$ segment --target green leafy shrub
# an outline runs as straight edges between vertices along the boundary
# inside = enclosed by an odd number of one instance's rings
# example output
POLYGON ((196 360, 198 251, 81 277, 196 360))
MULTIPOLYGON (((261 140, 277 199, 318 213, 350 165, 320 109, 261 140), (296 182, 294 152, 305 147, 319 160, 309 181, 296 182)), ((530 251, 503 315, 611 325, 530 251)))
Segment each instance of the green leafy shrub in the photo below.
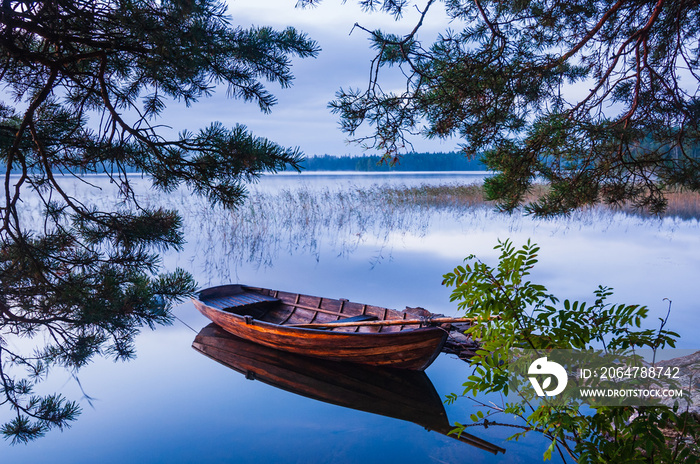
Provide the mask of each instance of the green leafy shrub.
MULTIPOLYGON (((613 290, 600 286, 594 293, 595 299, 592 304, 566 300, 562 302, 544 287, 529 280, 530 272, 537 262, 539 247, 529 242, 518 250, 507 240, 494 247, 501 252, 495 269, 471 255, 465 259, 465 264, 444 275, 443 285, 453 288, 451 299, 474 322, 467 333, 482 343, 470 362, 474 370, 465 383, 463 395, 497 392, 507 396, 509 392, 508 365, 510 351, 517 348, 543 350, 556 349, 601 350, 608 352, 639 347, 655 350, 666 347, 674 347, 678 334, 664 329, 665 319, 657 330, 642 328, 642 323, 649 313, 645 306, 608 303, 613 290)), ((458 424, 453 433, 461 433, 466 427, 476 425, 503 425, 492 418, 500 413, 515 416, 521 431, 510 438, 517 439, 530 432, 539 432, 552 441, 543 455, 548 460, 555 451, 565 460, 572 460, 582 463, 653 463, 700 462, 700 449, 697 444, 700 428, 697 418, 687 410, 683 411, 677 401, 674 407, 588 407, 579 401, 571 399, 563 403, 535 402, 530 401, 504 402, 500 405, 481 403, 481 409, 471 417, 473 425, 458 424)), ((448 397, 448 402, 457 400, 458 396, 454 394, 448 397)))

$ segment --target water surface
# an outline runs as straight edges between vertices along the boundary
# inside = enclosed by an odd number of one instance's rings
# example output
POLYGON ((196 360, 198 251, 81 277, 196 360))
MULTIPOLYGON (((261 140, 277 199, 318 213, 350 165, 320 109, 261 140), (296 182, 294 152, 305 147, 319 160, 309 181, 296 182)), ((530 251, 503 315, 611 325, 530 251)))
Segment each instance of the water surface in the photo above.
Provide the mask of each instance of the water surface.
MULTIPOLYGON (((540 221, 519 215, 501 215, 487 208, 391 208, 353 197, 349 192, 384 185, 413 185, 479 181, 485 174, 384 174, 328 174, 268 176, 251 188, 251 201, 232 217, 183 192, 165 196, 149 190, 146 181, 136 182, 144 202, 179 207, 185 215, 188 244, 182 253, 164 256, 165 267, 179 266, 191 271, 202 286, 236 282, 396 308, 419 306, 448 315, 456 315, 455 304, 449 302, 449 290, 441 286, 442 276, 472 253, 495 265, 497 239, 511 238, 517 246, 531 238, 543 248, 532 278, 563 299, 590 299, 599 284, 615 287, 614 302, 647 304, 651 309, 650 325, 668 312, 668 299, 673 301, 668 327, 681 333, 680 348, 700 347, 697 282, 700 275, 700 228, 697 221, 645 219, 595 210, 556 220, 540 221)), ((137 359, 124 364, 98 359, 75 377, 57 369, 42 388, 81 400, 84 411, 73 427, 63 432, 54 431, 28 446, 3 446, 3 459, 17 462, 52 463, 195 462, 366 463, 539 462, 547 443, 537 435, 512 443, 504 441, 514 430, 493 427, 469 429, 474 434, 508 450, 504 455, 495 456, 413 423, 345 408, 296 395, 253 380, 206 357, 190 348, 196 333, 209 323, 187 302, 174 310, 181 322, 153 331, 144 331, 137 339, 137 359)), ((440 397, 457 391, 470 372, 467 363, 443 354, 426 372, 440 397)), ((449 420, 468 423, 474 402, 465 398, 445 407, 449 420)), ((92 201, 105 204, 112 201, 104 179, 90 180, 104 188, 92 201)), ((76 183, 72 191, 90 190, 89 186, 76 183)), ((25 214, 33 214, 28 200, 25 214)))

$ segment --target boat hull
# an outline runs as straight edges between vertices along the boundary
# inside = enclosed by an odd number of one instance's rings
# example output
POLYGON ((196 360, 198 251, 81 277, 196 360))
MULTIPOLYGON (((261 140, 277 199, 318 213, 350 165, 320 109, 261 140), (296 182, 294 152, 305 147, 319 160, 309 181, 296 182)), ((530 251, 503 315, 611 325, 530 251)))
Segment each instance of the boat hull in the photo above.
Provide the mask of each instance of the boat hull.
MULTIPOLYGON (((238 337, 279 350, 328 360, 415 370, 423 370, 432 363, 439 353, 447 337, 447 331, 441 327, 418 327, 383 333, 379 332, 348 332, 309 328, 291 327, 283 324, 267 322, 245 314, 238 314, 217 308, 209 304, 203 299, 193 299, 194 305, 203 315, 228 332, 238 337)), ((283 298, 279 304, 294 306, 283 298)), ((225 287, 219 287, 219 293, 225 293, 225 287)), ((262 292, 273 293, 264 289, 254 289, 262 292)), ((288 299, 289 294, 283 294, 288 299)))

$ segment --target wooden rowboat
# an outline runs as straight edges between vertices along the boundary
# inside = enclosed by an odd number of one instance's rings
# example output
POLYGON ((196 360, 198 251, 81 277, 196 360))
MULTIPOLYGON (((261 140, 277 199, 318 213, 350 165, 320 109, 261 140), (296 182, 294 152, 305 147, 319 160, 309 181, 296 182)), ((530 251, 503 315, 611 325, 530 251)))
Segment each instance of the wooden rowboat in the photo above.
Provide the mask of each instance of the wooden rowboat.
POLYGON ((448 334, 446 322, 464 321, 462 319, 448 318, 427 320, 419 318, 407 311, 400 311, 342 300, 331 299, 239 285, 225 285, 202 290, 193 301, 195 307, 204 315, 223 329, 236 336, 256 343, 280 350, 323 359, 414 370, 423 370, 434 361, 444 344, 448 334))
POLYGON ((441 399, 427 375, 423 372, 320 360, 277 350, 232 336, 213 323, 199 331, 192 345, 195 350, 253 380, 257 380, 301 396, 344 407, 415 423, 423 427, 492 453, 505 452, 502 448, 478 437, 465 432, 459 435, 450 433, 453 428, 449 421, 441 399))

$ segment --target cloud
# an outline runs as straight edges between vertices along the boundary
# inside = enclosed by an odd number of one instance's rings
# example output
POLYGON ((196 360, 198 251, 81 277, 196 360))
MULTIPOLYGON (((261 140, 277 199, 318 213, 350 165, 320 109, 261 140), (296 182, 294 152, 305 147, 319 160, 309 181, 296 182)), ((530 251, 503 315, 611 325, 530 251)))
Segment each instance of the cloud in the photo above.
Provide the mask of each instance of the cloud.
MULTIPOLYGON (((370 63, 373 55, 366 32, 352 28, 356 22, 369 29, 380 28, 402 34, 410 32, 416 23, 417 11, 409 10, 404 20, 398 23, 390 16, 380 12, 366 13, 354 1, 327 0, 314 8, 295 8, 295 0, 228 0, 231 23, 245 27, 267 25, 277 28, 293 26, 318 42, 322 50, 317 59, 295 59, 293 63, 294 82, 292 88, 282 89, 273 83, 267 87, 279 99, 271 114, 262 114, 256 105, 226 98, 225 88, 220 90, 210 98, 202 100, 189 108, 179 105, 171 105, 164 122, 177 130, 196 130, 212 121, 219 121, 229 126, 239 123, 248 126, 256 135, 266 137, 285 146, 300 147, 307 155, 320 154, 358 154, 362 152, 361 147, 346 144, 347 135, 340 131, 337 116, 332 114, 327 106, 340 88, 367 86, 370 63)), ((440 27, 447 27, 447 20, 436 13, 425 26, 425 36, 433 39, 440 27)), ((417 140, 415 149, 429 151, 452 150, 456 144, 417 140)), ((395 87, 402 85, 398 80, 395 87)))

